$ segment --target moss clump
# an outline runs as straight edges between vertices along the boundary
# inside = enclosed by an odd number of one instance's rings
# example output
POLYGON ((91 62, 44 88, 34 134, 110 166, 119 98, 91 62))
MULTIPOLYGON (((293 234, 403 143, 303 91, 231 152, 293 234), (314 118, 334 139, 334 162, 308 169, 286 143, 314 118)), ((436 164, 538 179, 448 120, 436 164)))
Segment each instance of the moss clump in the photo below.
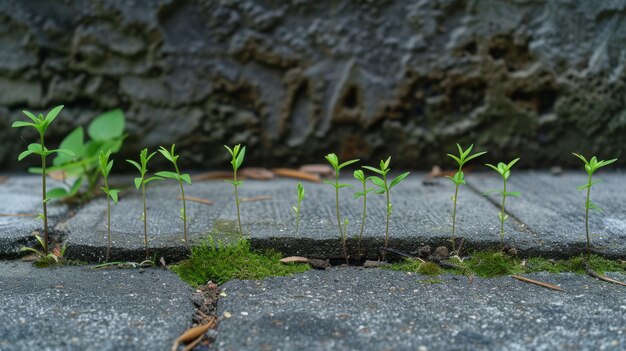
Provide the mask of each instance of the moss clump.
MULTIPOLYGON (((549 260, 542 258, 531 258, 527 260, 526 268, 526 272, 537 272, 544 271, 554 273, 572 272, 580 274, 587 274, 584 266, 585 260, 585 256, 582 255, 564 260, 549 260)), ((597 255, 592 255, 589 261, 589 265, 592 269, 601 274, 608 272, 622 271, 626 270, 626 264, 616 261, 607 259, 597 255)))
POLYGON ((465 267, 478 276, 487 278, 505 275, 524 273, 524 270, 519 259, 513 258, 501 252, 489 252, 475 252, 470 259, 463 262, 463 266, 465 267))
POLYGON ((400 271, 411 272, 417 273, 425 275, 434 276, 440 275, 444 271, 441 267, 435 263, 431 262, 422 262, 418 260, 412 259, 405 259, 404 261, 386 266, 384 268, 392 270, 400 271))
POLYGON ((261 279, 271 276, 284 276, 306 271, 310 269, 309 265, 297 264, 284 264, 279 261, 282 257, 280 253, 273 251, 253 252, 248 241, 243 238, 230 245, 224 245, 209 238, 201 245, 192 248, 192 254, 190 258, 172 267, 172 270, 178 274, 182 280, 194 286, 205 284, 209 280, 221 285, 231 279, 247 279, 252 280, 261 279))

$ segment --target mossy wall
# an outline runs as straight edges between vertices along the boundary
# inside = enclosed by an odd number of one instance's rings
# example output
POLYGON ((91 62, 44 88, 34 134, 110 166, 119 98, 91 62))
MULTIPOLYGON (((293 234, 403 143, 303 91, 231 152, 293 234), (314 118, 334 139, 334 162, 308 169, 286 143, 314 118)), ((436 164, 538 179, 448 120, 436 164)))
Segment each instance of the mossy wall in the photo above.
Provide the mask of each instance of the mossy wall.
POLYGON ((57 104, 67 105, 49 139, 56 142, 76 125, 85 124, 102 111, 121 106, 127 114, 129 135, 124 154, 134 154, 143 147, 177 142, 188 167, 224 165, 227 158, 221 144, 245 143, 249 146, 248 162, 260 165, 321 162, 324 154, 333 150, 343 157, 373 159, 392 154, 397 166, 426 168, 443 162, 445 152, 453 149, 456 141, 489 150, 492 160, 522 157, 522 166, 578 165, 571 152, 596 153, 601 157, 620 157, 626 149, 622 136, 626 130, 625 72, 626 54, 626 1, 552 0, 213 0, 91 1, 4 0, 0 2, 0 165, 16 168, 16 154, 34 135, 25 130, 11 130, 10 123, 19 118, 21 109, 41 110, 57 104))

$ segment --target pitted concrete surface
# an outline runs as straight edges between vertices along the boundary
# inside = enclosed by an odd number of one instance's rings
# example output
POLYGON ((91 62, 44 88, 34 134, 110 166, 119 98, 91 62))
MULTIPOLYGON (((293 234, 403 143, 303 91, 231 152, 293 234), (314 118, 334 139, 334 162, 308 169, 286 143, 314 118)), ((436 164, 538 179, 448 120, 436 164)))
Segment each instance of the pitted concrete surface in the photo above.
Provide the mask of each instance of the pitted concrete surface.
POLYGON ((5 261, 0 263, 0 339, 0 349, 8 351, 33 350, 170 350, 172 343, 190 324, 193 308, 190 298, 191 289, 173 273, 162 269, 146 269, 143 273, 136 269, 108 269, 94 270, 85 266, 38 269, 28 263, 5 261))
MULTIPOLYGON (((391 271, 336 268, 329 271, 311 271, 290 277, 269 278, 262 281, 230 281, 222 287, 227 296, 219 299, 218 312, 221 318, 216 346, 218 350, 521 350, 618 350, 626 348, 626 289, 582 275, 541 273, 528 276, 561 286, 566 291, 558 292, 520 282, 508 277, 486 279, 447 275, 436 278, 391 271), (224 318, 226 311, 232 317, 224 318)), ((615 273, 614 278, 625 280, 626 275, 615 273)))

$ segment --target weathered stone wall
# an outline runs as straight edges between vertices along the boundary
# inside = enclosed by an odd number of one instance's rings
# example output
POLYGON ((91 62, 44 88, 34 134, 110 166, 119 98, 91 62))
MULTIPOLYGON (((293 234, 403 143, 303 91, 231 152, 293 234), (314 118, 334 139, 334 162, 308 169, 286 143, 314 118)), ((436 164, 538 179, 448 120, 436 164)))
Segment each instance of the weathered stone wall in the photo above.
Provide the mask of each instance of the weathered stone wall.
POLYGON ((341 156, 373 159, 390 154, 404 166, 426 168, 441 162, 457 141, 490 150, 492 160, 522 156, 524 166, 571 165, 577 162, 569 152, 598 153, 601 157, 620 156, 626 151, 622 136, 626 130, 625 76, 626 48, 626 1, 552 0, 194 0, 105 0, 93 1, 3 0, 0 8, 0 165, 15 167, 17 151, 35 134, 8 128, 24 108, 40 110, 60 103, 67 106, 50 135, 53 141, 107 109, 122 107, 127 115, 129 136, 123 156, 133 154, 143 147, 177 142, 189 167, 223 165, 226 156, 221 144, 245 143, 249 148, 249 162, 259 164, 321 162, 325 153, 336 150, 341 156))

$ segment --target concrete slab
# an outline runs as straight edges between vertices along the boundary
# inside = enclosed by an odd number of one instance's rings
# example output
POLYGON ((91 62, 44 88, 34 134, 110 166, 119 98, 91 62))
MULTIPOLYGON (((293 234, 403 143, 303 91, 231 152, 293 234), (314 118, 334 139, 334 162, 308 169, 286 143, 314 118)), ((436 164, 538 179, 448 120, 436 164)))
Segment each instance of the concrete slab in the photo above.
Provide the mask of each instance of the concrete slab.
MULTIPOLYGON (((466 277, 444 276, 436 279, 402 272, 337 268, 329 271, 311 271, 291 277, 269 278, 262 281, 230 281, 222 287, 226 294, 218 303, 218 315, 222 316, 215 345, 218 350, 512 350, 614 350, 626 348, 626 290, 622 287, 602 282, 586 276, 571 274, 534 274, 528 276, 559 285, 566 291, 558 292, 516 281, 509 277, 490 279, 475 278, 471 283, 466 277), (232 318, 222 317, 228 311, 232 318)), ((624 280, 626 275, 615 274, 616 278, 624 280)))
MULTIPOLYGON (((8 176, 8 174, 0 184, 0 258, 11 258, 18 257, 20 248, 24 246, 33 246, 36 242, 34 233, 43 231, 43 221, 34 219, 42 210, 41 187, 41 177, 32 175, 8 176)), ((61 240, 63 235, 54 230, 55 223, 65 217, 68 207, 55 201, 48 204, 49 234, 53 239, 61 240)), ((61 185, 57 182, 50 180, 49 189, 61 185)))
MULTIPOLYGON (((570 172, 557 176, 544 172, 514 172, 508 182, 508 188, 512 191, 519 191, 523 194, 518 198, 511 198, 506 207, 511 216, 524 223, 525 227, 537 241, 538 245, 531 250, 536 254, 553 253, 557 256, 572 255, 584 252, 586 241, 584 220, 586 191, 577 191, 577 187, 586 183, 587 177, 585 172, 570 172)), ((597 177, 603 181, 592 188, 591 200, 604 209, 604 213, 590 212, 590 231, 593 235, 592 240, 593 251, 611 257, 626 257, 626 212, 624 208, 626 197, 624 186, 625 173, 615 172, 599 171, 597 177)), ((495 174, 473 174, 468 177, 468 182, 481 192, 491 189, 498 189, 502 187, 501 178, 495 174)), ((496 212, 488 218, 490 222, 497 222, 496 212)), ((516 233, 510 233, 506 240, 515 239, 516 233)))
MULTIPOLYGON (((267 200, 241 203, 241 215, 245 234, 256 248, 274 248, 286 254, 326 258, 339 258, 343 256, 336 222, 334 188, 325 184, 304 183, 306 194, 302 207, 302 219, 299 234, 295 229, 295 217, 291 208, 296 202, 296 180, 277 179, 268 181, 246 181, 239 192, 243 198, 270 196, 267 200)), ((422 245, 448 245, 451 234, 451 219, 453 186, 443 179, 438 186, 422 186, 423 174, 416 174, 392 190, 393 211, 390 227, 391 246, 412 252, 422 245)), ((221 240, 228 240, 238 236, 232 232, 237 219, 232 187, 220 181, 197 182, 187 187, 186 194, 214 201, 214 206, 188 201, 188 212, 192 219, 189 226, 189 238, 196 243, 202 241, 210 234, 221 240)), ((180 191, 176 183, 162 183, 148 190, 149 239, 152 250, 166 255, 171 261, 184 257, 185 251, 182 242, 182 221, 178 218, 181 201, 177 200, 180 191)), ((71 219, 56 228, 67 233, 68 256, 96 262, 103 258, 106 248, 106 205, 104 197, 93 201, 82 209, 71 219)), ((457 235, 465 236, 467 249, 496 246, 498 242, 497 225, 492 219, 495 208, 488 200, 465 187, 459 193, 457 235)), ((112 209, 112 231, 113 245, 112 258, 139 259, 144 256, 141 200, 138 191, 122 193, 119 204, 112 209)), ((364 233, 366 255, 376 258, 384 241, 385 214, 385 196, 371 194, 368 198, 368 216, 364 233)), ((348 232, 350 251, 356 253, 356 238, 360 228, 362 201, 353 199, 354 189, 341 189, 340 202, 342 216, 349 220, 348 232)), ((537 239, 522 231, 516 235, 513 244, 521 250, 533 248, 537 239)), ((507 229, 515 233, 515 225, 507 229)), ((346 178, 345 182, 356 183, 346 178)))
POLYGON ((189 298, 192 290, 172 273, 162 269, 147 269, 142 273, 135 269, 118 269, 94 270, 84 267, 63 267, 38 270, 28 263, 5 261, 0 263, 0 339, 0 349, 8 351, 23 350, 169 350, 174 339, 189 326, 194 307, 189 298))

